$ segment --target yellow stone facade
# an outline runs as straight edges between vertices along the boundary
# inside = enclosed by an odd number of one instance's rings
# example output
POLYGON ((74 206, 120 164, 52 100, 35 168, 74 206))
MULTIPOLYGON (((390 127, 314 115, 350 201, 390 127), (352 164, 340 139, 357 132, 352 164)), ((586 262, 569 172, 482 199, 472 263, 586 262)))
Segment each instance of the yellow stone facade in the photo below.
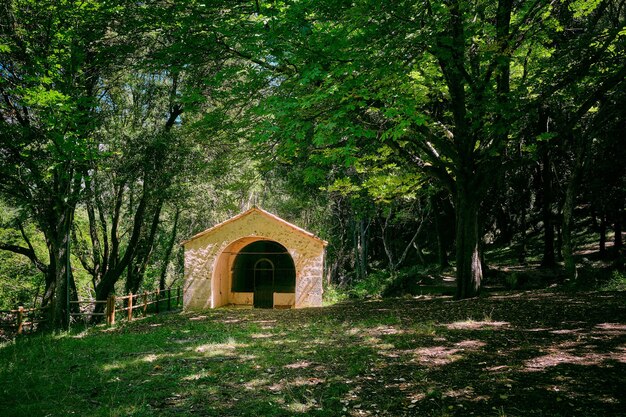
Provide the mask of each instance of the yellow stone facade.
POLYGON ((189 310, 201 310, 228 305, 253 305, 254 292, 232 292, 232 271, 236 256, 243 248, 252 243, 261 240, 276 242, 286 248, 293 261, 295 268, 295 293, 273 293, 273 307, 278 308, 293 308, 322 306, 322 292, 324 252, 327 243, 314 235, 260 208, 254 207, 249 210, 194 236, 183 243, 185 251, 185 276, 184 309, 189 310))

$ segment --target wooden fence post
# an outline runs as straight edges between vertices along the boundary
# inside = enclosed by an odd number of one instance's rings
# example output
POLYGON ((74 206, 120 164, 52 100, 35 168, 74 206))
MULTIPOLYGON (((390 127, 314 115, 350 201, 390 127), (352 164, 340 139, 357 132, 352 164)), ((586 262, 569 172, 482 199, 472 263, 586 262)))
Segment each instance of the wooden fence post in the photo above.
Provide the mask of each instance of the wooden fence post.
POLYGON ((107 325, 111 325, 115 324, 115 294, 110 294, 107 300, 107 325))
POLYGON ((166 291, 168 292, 167 305, 167 310, 170 311, 171 309, 171 287, 166 291))
POLYGON ((132 321, 133 302, 133 296, 132 292, 129 292, 128 297, 128 305, 127 303, 128 311, 128 321, 132 321))
POLYGON ((160 295, 160 291, 159 287, 156 291, 156 311, 157 315, 159 312, 159 307, 160 295))
POLYGON ((143 316, 145 317, 147 313, 147 301, 148 295, 147 291, 144 290, 143 295, 143 316))
POLYGON ((18 334, 22 334, 23 330, 24 312, 24 310, 23 306, 19 306, 18 308, 17 321, 17 332, 18 334))

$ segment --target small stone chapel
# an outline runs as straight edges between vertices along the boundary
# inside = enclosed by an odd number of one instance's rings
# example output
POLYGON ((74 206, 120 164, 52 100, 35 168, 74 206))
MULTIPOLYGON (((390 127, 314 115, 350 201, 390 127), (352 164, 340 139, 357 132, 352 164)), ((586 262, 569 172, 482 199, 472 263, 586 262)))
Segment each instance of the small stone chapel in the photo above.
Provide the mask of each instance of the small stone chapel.
POLYGON ((185 278, 184 309, 189 310, 200 310, 228 305, 242 306, 246 305, 262 308, 296 308, 321 306, 324 253, 327 242, 309 232, 257 207, 252 208, 200 233, 183 242, 185 253, 185 278))

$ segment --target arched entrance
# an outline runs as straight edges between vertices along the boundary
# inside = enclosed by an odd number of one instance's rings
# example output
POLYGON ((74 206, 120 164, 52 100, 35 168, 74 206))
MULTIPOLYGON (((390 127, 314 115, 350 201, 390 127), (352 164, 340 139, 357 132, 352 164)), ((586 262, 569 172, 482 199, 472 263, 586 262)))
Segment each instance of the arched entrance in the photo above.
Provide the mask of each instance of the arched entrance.
POLYGON ((231 293, 253 293, 253 306, 260 308, 273 308, 275 304, 275 294, 295 294, 296 276, 295 266, 291 256, 284 246, 274 241, 266 240, 258 240, 247 245, 237 252, 231 271, 231 293))

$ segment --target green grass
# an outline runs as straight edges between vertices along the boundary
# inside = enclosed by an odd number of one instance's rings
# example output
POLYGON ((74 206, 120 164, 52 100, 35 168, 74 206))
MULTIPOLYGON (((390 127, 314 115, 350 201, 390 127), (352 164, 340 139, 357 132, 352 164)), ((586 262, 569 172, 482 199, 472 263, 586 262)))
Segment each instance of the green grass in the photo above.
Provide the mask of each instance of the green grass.
POLYGON ((625 406, 619 393, 625 382, 626 360, 620 360, 620 341, 626 337, 624 318, 625 293, 568 294, 533 291, 525 295, 503 295, 460 302, 442 296, 429 299, 398 299, 342 302, 330 307, 296 310, 220 309, 196 314, 174 313, 151 316, 110 328, 104 326, 58 334, 26 336, 0 346, 0 416, 188 416, 387 415, 519 415, 619 415, 625 406), (553 352, 562 352, 563 361, 550 362, 553 352))

